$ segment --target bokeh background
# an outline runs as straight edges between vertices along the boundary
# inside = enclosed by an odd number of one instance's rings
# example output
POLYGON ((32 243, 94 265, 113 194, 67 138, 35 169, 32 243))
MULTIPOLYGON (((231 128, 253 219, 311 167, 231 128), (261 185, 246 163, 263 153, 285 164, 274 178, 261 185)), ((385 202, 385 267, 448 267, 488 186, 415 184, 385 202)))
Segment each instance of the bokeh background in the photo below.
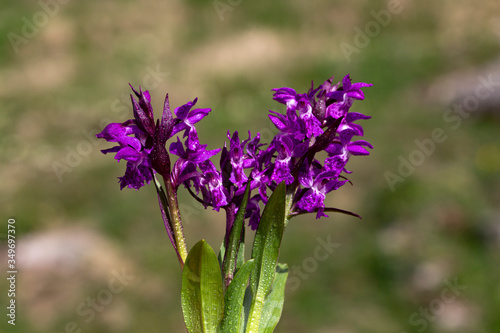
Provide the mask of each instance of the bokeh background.
MULTIPOLYGON (((110 146, 92 138, 107 122, 128 120, 131 114, 128 83, 150 90, 157 116, 168 91, 174 108, 198 96, 198 107, 211 107, 213 111, 198 127, 200 139, 214 149, 223 145, 227 130, 259 132, 268 139, 272 129, 267 110, 283 111, 282 106, 271 100, 271 88, 290 86, 302 92, 334 75, 337 81, 350 72, 352 80, 372 83, 363 102, 355 102, 352 110, 373 116, 363 123, 366 139, 376 147, 370 157, 352 158, 349 164, 353 186, 345 186, 328 198, 329 204, 362 214, 363 220, 337 215, 316 221, 312 215, 293 220, 286 231, 279 261, 288 263, 294 283, 288 286, 283 316, 276 332, 316 332, 320 333, 387 332, 500 332, 500 204, 500 101, 500 3, 496 1, 396 1, 253 1, 239 0, 129 1, 1 0, 0 23, 0 143, 1 271, 7 272, 7 218, 15 218, 17 234, 17 326, 6 324, 7 286, 5 277, 0 280, 1 332, 184 332, 180 303, 180 271, 160 218, 153 187, 120 191, 116 177, 123 175, 125 165, 98 151, 110 146), (326 260, 318 260, 314 251, 326 241, 335 244, 326 260), (435 130, 441 133, 437 142, 429 143, 435 130), (427 143, 420 149, 415 140, 427 143)), ((223 214, 201 209, 183 192, 180 199, 185 218, 188 247, 203 237, 217 249, 224 230, 223 214)))

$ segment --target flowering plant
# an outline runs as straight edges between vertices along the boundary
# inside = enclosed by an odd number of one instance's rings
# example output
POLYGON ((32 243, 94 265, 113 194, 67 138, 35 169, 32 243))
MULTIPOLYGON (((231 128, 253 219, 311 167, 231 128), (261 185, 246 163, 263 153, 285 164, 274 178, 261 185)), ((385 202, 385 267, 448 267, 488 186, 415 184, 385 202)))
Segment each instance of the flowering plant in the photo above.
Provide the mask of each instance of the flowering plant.
POLYGON ((363 135, 363 128, 355 121, 371 117, 349 110, 354 100, 364 100, 362 89, 372 84, 352 83, 348 74, 341 83, 333 84, 333 77, 315 89, 313 83, 307 93, 300 94, 290 87, 274 89, 273 99, 286 106, 285 114, 270 110, 269 117, 278 131, 269 144, 261 143, 259 133, 244 140, 240 139, 238 132, 227 133, 228 142, 221 149, 207 150, 207 145, 200 144, 195 125, 212 111, 208 108, 195 108, 197 99, 175 108, 173 117, 167 93, 161 118, 155 121, 149 92, 134 89, 131 96, 134 118, 121 123, 110 123, 96 136, 119 145, 101 152, 116 154, 114 159, 127 161, 125 175, 119 178, 120 187, 139 188, 152 182, 156 189, 162 219, 182 270, 182 308, 188 332, 272 332, 277 324, 281 315, 288 272, 286 264, 278 264, 278 257, 284 230, 293 216, 314 212, 317 218, 326 217, 330 211, 360 217, 354 213, 325 205, 326 194, 339 188, 349 181, 343 174, 351 173, 345 167, 351 155, 368 155, 371 143, 353 138, 363 135), (182 184, 201 205, 226 212, 226 231, 218 256, 203 239, 188 252, 176 193, 182 184), (250 260, 245 262, 244 252, 245 219, 255 235, 250 260), (210 159, 220 152, 219 169, 210 159), (182 132, 182 139, 177 136, 166 150, 166 142, 182 132), (325 152, 323 161, 318 158, 318 152, 325 152), (172 164, 170 154, 176 155, 177 159, 172 164))

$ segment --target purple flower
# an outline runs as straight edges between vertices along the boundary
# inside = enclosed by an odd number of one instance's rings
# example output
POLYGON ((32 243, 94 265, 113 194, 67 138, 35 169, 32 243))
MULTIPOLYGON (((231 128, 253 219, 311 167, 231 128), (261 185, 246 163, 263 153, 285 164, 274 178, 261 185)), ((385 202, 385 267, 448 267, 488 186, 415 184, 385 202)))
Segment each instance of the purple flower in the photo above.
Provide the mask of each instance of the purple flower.
MULTIPOLYGON (((272 189, 279 183, 283 181, 292 188, 286 189, 295 193, 291 214, 317 211, 317 217, 326 216, 323 212, 326 194, 341 187, 347 180, 340 176, 342 172, 350 173, 345 167, 351 155, 369 155, 367 148, 374 148, 365 140, 353 140, 354 136, 363 136, 363 128, 354 121, 362 119, 371 118, 359 113, 348 113, 354 100, 361 100, 365 98, 361 88, 372 85, 364 83, 352 83, 348 74, 341 83, 333 84, 333 76, 315 89, 313 85, 306 94, 299 94, 293 89, 285 87, 274 90, 273 99, 286 105, 286 114, 270 111, 269 117, 279 131, 265 152, 260 154, 259 159, 256 164, 260 166, 260 170, 273 171, 267 185, 272 189), (328 156, 321 162, 315 158, 316 154, 324 150, 328 156)), ((261 201, 267 197, 261 195, 261 201)))
POLYGON ((187 103, 175 109, 177 118, 173 118, 170 109, 168 93, 165 99, 163 111, 161 119, 155 122, 149 91, 136 90, 131 86, 133 92, 131 96, 134 118, 126 121, 122 124, 114 123, 107 125, 103 131, 95 136, 119 144, 115 147, 103 150, 103 153, 117 153, 115 158, 119 160, 123 159, 127 161, 127 167, 124 177, 119 177, 121 188, 128 187, 138 189, 151 181, 154 170, 164 177, 171 177, 171 171, 170 158, 165 146, 168 139, 180 131, 185 130, 186 142, 189 151, 180 152, 181 143, 174 143, 174 150, 180 154, 184 154, 173 173, 177 177, 184 177, 193 166, 188 164, 194 164, 201 163, 215 154, 220 150, 206 151, 206 145, 200 145, 194 124, 199 121, 209 113, 211 109, 199 109, 191 110, 196 103, 197 99, 187 103))
POLYGON ((287 106, 287 108, 295 108, 297 104, 297 99, 301 97, 300 96, 294 89, 286 87, 282 87, 284 88, 276 88, 271 90, 275 92, 273 96, 273 99, 287 106))
POLYGON ((321 122, 314 116, 312 112, 312 107, 308 100, 301 99, 298 104, 298 110, 300 115, 299 116, 303 123, 306 130, 306 137, 309 138, 323 134, 323 130, 321 128, 321 122))
POLYGON ((228 195, 227 190, 224 188, 221 173, 217 170, 215 166, 210 160, 205 160, 207 161, 202 162, 199 167, 202 172, 203 176, 200 183, 202 186, 202 191, 204 198, 206 202, 210 202, 214 209, 215 210, 219 211, 220 208, 227 205, 228 203, 227 199, 228 195))
POLYGON ((198 141, 192 142, 195 149, 191 149, 187 144, 189 139, 186 140, 186 149, 184 146, 178 138, 178 142, 173 142, 170 146, 170 152, 180 157, 175 163, 172 172, 172 177, 173 183, 176 188, 183 183, 188 187, 191 183, 198 194, 201 190, 203 197, 203 202, 205 206, 212 205, 217 211, 221 207, 227 205, 226 192, 222 185, 222 178, 220 173, 209 159, 220 151, 220 149, 212 150, 206 150, 207 145, 200 145, 198 141))
POLYGON ((120 186, 121 190, 125 187, 133 188, 137 190, 152 180, 151 167, 151 162, 149 158, 149 154, 152 149, 144 146, 146 139, 146 134, 138 128, 133 120, 129 120, 121 124, 117 123, 112 123, 106 126, 102 132, 96 135, 97 138, 102 138, 110 142, 115 142, 120 145, 107 149, 101 151, 105 154, 110 153, 116 153, 115 158, 119 161, 123 159, 127 161, 126 171, 124 177, 119 177, 120 186), (129 135, 134 135, 133 137, 129 135))
POLYGON ((244 172, 244 164, 247 159, 244 154, 244 150, 245 142, 240 142, 237 130, 233 134, 231 138, 229 130, 227 136, 230 141, 229 157, 232 169, 229 180, 237 187, 242 187, 243 184, 247 182, 248 179, 244 172))
POLYGON ((275 160, 274 172, 273 173, 272 178, 276 183, 280 183, 284 180, 286 184, 291 184, 294 182, 294 178, 291 173, 291 169, 293 165, 292 160, 292 154, 294 145, 292 139, 287 137, 285 137, 280 140, 275 140, 275 149, 277 152, 277 156, 275 160))
POLYGON ((286 116, 270 110, 269 118, 280 132, 280 136, 285 135, 291 136, 295 139, 300 141, 305 138, 305 134, 301 125, 303 124, 301 119, 298 118, 296 111, 288 112, 286 116))
POLYGON ((259 191, 250 197, 245 215, 254 231, 258 226, 261 214, 261 202, 265 204, 268 200, 267 189, 274 190, 282 181, 286 183, 290 216, 308 212, 317 212, 316 217, 326 216, 323 212, 336 209, 324 206, 327 193, 338 189, 348 181, 341 173, 351 173, 345 168, 350 157, 368 155, 373 147, 368 141, 355 139, 365 134, 357 121, 371 118, 358 112, 349 112, 354 100, 364 100, 363 88, 372 85, 364 83, 352 83, 349 74, 341 82, 333 84, 333 76, 315 89, 313 82, 306 94, 287 87, 273 89, 273 99, 287 107, 284 114, 270 110, 269 117, 278 132, 267 146, 261 142, 259 133, 253 139, 250 132, 247 140, 240 140, 238 132, 227 132, 228 141, 222 148, 219 172, 210 159, 221 150, 207 150, 207 145, 200 145, 195 124, 212 112, 210 108, 193 109, 197 102, 196 98, 174 110, 175 118, 170 111, 169 100, 166 96, 161 120, 155 121, 149 91, 133 90, 132 101, 134 118, 121 124, 112 123, 96 136, 119 145, 102 152, 114 152, 116 160, 127 160, 126 174, 120 178, 121 187, 139 188, 152 180, 154 171, 167 178, 176 192, 182 183, 195 198, 206 207, 210 206, 217 210, 224 207, 227 217, 226 229, 230 230, 238 208, 241 203, 246 186, 250 181, 250 189, 259 191), (169 138, 183 131, 184 140, 178 139, 171 143, 168 152, 165 146, 169 138), (171 169, 169 152, 178 157, 171 169))
POLYGON ((131 146, 137 150, 141 150, 141 141, 136 137, 131 137, 128 135, 140 135, 144 133, 136 127, 132 120, 129 120, 123 123, 112 123, 108 124, 102 132, 96 135, 96 137, 104 139, 109 142, 116 142, 120 144, 120 146, 131 146))
POLYGON ((338 85, 332 86, 329 89, 329 91, 325 91, 327 100, 327 105, 329 105, 326 110, 327 116, 335 119, 345 115, 349 110, 353 103, 353 99, 360 100, 364 100, 364 94, 360 88, 372 86, 370 84, 362 83, 358 83, 352 84, 349 74, 342 79, 342 87, 338 89, 338 85))
POLYGON ((303 94, 298 94, 294 89, 286 87, 271 89, 275 92, 273 96, 273 99, 287 106, 287 110, 296 110, 298 102, 302 99, 311 101, 320 88, 314 89, 312 84, 311 88, 307 93, 303 94))
POLYGON ((331 171, 322 171, 316 175, 314 174, 319 171, 314 168, 311 168, 303 173, 302 177, 300 177, 300 183, 304 188, 296 205, 301 210, 311 212, 317 210, 317 218, 324 216, 328 216, 323 213, 323 209, 325 208, 324 202, 327 193, 328 193, 339 188, 347 182, 347 180, 341 180, 339 181, 336 173, 331 171))
POLYGON ((221 158, 221 167, 223 164, 223 168, 230 169, 229 174, 229 182, 233 184, 242 194, 244 191, 244 185, 249 180, 245 173, 244 169, 252 168, 256 165, 256 161, 259 149, 261 145, 259 143, 259 134, 252 140, 251 135, 249 131, 249 139, 240 142, 239 136, 236 130, 231 137, 229 130, 227 136, 230 141, 230 149, 224 153, 224 162, 221 158))
POLYGON ((261 216, 259 202, 264 200, 263 199, 260 194, 257 194, 250 198, 248 202, 246 211, 245 218, 249 218, 249 226, 250 226, 252 230, 256 230, 259 224, 260 218, 261 216))
POLYGON ((125 174, 123 177, 119 177, 120 187, 122 189, 127 186, 137 190, 145 184, 149 184, 152 179, 152 167, 149 160, 149 153, 147 149, 139 152, 130 147, 124 147, 117 152, 114 159, 120 160, 122 159, 127 160, 127 165, 125 174))
POLYGON ((187 146, 194 149, 198 140, 198 135, 194 124, 198 122, 206 116, 212 110, 209 108, 202 109, 198 109, 190 110, 197 103, 197 97, 191 102, 189 102, 175 109, 174 113, 177 117, 176 119, 176 123, 173 129, 172 136, 181 131, 185 129, 184 137, 188 137, 187 146))
POLYGON ((172 173, 173 183, 175 187, 194 177, 199 177, 200 174, 194 171, 199 164, 207 160, 218 153, 221 149, 211 150, 206 150, 207 145, 202 145, 197 142, 193 142, 193 149, 187 145, 188 138, 186 141, 186 150, 178 137, 176 142, 172 142, 170 146, 170 153, 179 156, 179 159, 175 162, 172 173))

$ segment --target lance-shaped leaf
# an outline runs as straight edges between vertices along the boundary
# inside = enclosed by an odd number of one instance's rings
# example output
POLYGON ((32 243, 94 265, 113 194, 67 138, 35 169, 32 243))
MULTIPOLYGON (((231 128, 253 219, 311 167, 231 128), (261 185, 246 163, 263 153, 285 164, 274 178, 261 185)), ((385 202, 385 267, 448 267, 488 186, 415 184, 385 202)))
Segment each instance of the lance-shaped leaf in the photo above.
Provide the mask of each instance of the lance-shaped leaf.
MULTIPOLYGON (((244 240, 245 230, 246 229, 242 228, 241 233, 241 237, 236 263, 236 272, 242 267, 245 262, 245 245, 244 240)), ((226 248, 225 247, 225 242, 223 241, 220 248, 218 256, 218 257, 219 264, 222 272, 223 269, 223 262, 225 255, 226 248)))
POLYGON ((244 331, 245 319, 244 321, 243 303, 246 290, 251 272, 254 266, 254 260, 248 260, 236 274, 234 278, 231 282, 226 291, 224 299, 225 301, 225 313, 219 331, 221 333, 237 333, 244 331))
POLYGON ((280 319, 283 307, 286 282, 288 275, 288 268, 286 264, 278 264, 276 268, 276 274, 271 292, 266 298, 263 309, 259 327, 259 333, 272 333, 274 330, 280 319))
POLYGON ((243 228, 241 232, 241 238, 238 251, 236 263, 236 272, 238 272, 240 268, 244 265, 245 261, 245 244, 244 240, 245 236, 245 228, 243 228))
POLYGON ((222 278, 217 258, 213 250, 205 240, 201 240, 192 248, 188 255, 183 269, 182 280, 182 295, 181 293, 182 307, 186 327, 189 333, 216 333, 220 322, 224 314, 224 304, 222 284, 222 278))
POLYGON ((271 196, 263 212, 255 237, 252 252, 252 257, 255 261, 255 265, 250 278, 250 285, 253 297, 246 333, 257 333, 266 296, 269 294, 275 277, 275 271, 283 234, 285 221, 285 199, 286 185, 283 181, 275 190, 271 196))
POLYGON ((224 259, 223 264, 223 270, 225 286, 227 287, 230 283, 236 271, 237 265, 237 257, 240 257, 244 255, 244 247, 239 255, 240 248, 240 244, 242 239, 242 231, 244 223, 245 213, 247 205, 250 189, 250 182, 248 182, 245 191, 243 198, 230 231, 228 245, 225 251, 224 259))
POLYGON ((225 243, 223 239, 221 246, 219 250, 218 259, 219 265, 222 272, 223 265, 223 262, 225 254, 225 243))

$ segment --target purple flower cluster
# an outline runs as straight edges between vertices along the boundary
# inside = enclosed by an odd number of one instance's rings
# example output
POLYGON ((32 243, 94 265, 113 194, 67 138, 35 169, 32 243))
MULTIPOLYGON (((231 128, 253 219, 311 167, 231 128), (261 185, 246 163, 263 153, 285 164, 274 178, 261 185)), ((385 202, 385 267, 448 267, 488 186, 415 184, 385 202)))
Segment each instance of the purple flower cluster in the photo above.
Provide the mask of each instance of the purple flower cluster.
POLYGON ((363 140, 353 140, 353 136, 363 136, 363 128, 353 121, 371 118, 360 113, 348 112, 354 100, 364 100, 364 95, 361 88, 371 86, 371 84, 361 83, 352 84, 348 74, 340 83, 332 85, 333 77, 317 88, 312 88, 305 94, 297 94, 292 88, 285 88, 275 89, 274 100, 286 105, 286 114, 284 115, 271 111, 270 118, 280 132, 275 137, 268 148, 273 154, 277 153, 273 174, 271 180, 277 182, 284 181, 288 184, 295 184, 296 190, 293 201, 292 214, 317 211, 317 217, 326 216, 323 212, 325 208, 324 201, 327 193, 337 189, 348 181, 345 177, 340 176, 342 172, 350 173, 345 167, 351 155, 369 155, 367 147, 372 148, 371 144, 363 140), (325 151, 327 156, 323 163, 314 156, 321 151, 325 151))
POLYGON ((360 113, 348 112, 354 100, 364 100, 362 88, 372 85, 364 83, 351 83, 350 77, 346 76, 341 83, 332 84, 332 77, 317 88, 311 87, 307 93, 301 94, 290 88, 273 89, 275 93, 273 99, 287 106, 285 114, 270 111, 269 117, 278 132, 269 144, 260 143, 260 134, 253 137, 248 133, 248 139, 240 140, 238 132, 227 133, 228 141, 222 149, 207 150, 207 145, 200 144, 195 124, 208 115, 211 109, 193 109, 198 99, 174 109, 175 118, 171 113, 167 94, 161 119, 155 122, 149 92, 133 89, 132 101, 134 118, 121 123, 110 123, 97 137, 119 145, 102 151, 106 153, 116 152, 115 159, 128 161, 125 176, 119 178, 120 186, 138 189, 151 181, 155 172, 169 180, 176 192, 181 183, 206 207, 210 206, 217 210, 226 209, 229 229, 242 199, 246 184, 250 181, 250 188, 257 191, 248 202, 246 215, 253 230, 258 226, 261 207, 268 199, 267 189, 274 190, 278 184, 284 181, 287 185, 287 195, 292 199, 289 212, 290 216, 307 212, 317 212, 317 218, 324 216, 326 194, 339 188, 348 181, 341 173, 350 173, 345 167, 351 155, 368 155, 371 145, 366 141, 352 139, 363 134, 363 128, 354 121, 371 118, 360 113), (166 145, 167 140, 183 131, 183 139, 178 138, 169 145, 169 152, 178 157, 172 167, 166 145), (221 151, 219 171, 209 159, 221 151), (316 154, 322 151, 326 152, 324 161, 317 160, 316 154))
POLYGON ((117 142, 118 146, 101 151, 105 154, 114 152, 117 160, 127 160, 127 166, 125 175, 119 178, 121 189, 126 187, 138 189, 150 182, 155 171, 165 177, 170 177, 173 184, 177 186, 182 183, 195 179, 195 186, 200 184, 200 176, 206 169, 211 170, 216 168, 208 159, 221 150, 206 151, 206 146, 199 143, 197 132, 194 124, 207 116, 211 109, 192 109, 198 100, 196 99, 179 107, 174 110, 175 118, 171 114, 168 95, 165 100, 162 118, 155 123, 149 91, 136 90, 132 88, 134 93, 131 97, 133 108, 134 118, 121 123, 112 123, 106 126, 103 131, 95 136, 110 142, 117 142), (186 139, 184 145, 178 140, 170 145, 170 153, 180 156, 171 169, 169 154, 165 147, 167 140, 183 130, 186 139))
POLYGON ((246 215, 253 230, 257 228, 260 217, 260 202, 266 203, 268 199, 266 188, 274 190, 277 185, 283 181, 287 184, 287 192, 293 198, 289 213, 291 216, 308 212, 317 212, 317 218, 324 216, 326 194, 341 187, 348 181, 341 173, 350 173, 345 167, 351 155, 368 155, 371 144, 363 140, 353 140, 354 136, 363 136, 363 128, 354 121, 371 118, 360 113, 348 112, 354 100, 364 100, 364 95, 361 89, 372 84, 360 83, 351 84, 350 76, 346 76, 341 83, 332 85, 332 77, 317 88, 311 87, 307 93, 301 94, 288 87, 274 89, 274 100, 286 105, 286 114, 270 111, 269 117, 278 132, 267 147, 263 149, 264 144, 259 144, 259 133, 252 139, 250 133, 248 139, 240 142, 237 131, 230 138, 230 147, 222 149, 221 168, 227 171, 222 173, 224 186, 233 194, 228 201, 238 203, 247 179, 251 179, 251 189, 258 189, 258 193, 251 197, 247 209, 246 215), (327 152, 323 162, 314 157, 321 151, 327 152), (244 169, 250 169, 246 174, 244 169))

